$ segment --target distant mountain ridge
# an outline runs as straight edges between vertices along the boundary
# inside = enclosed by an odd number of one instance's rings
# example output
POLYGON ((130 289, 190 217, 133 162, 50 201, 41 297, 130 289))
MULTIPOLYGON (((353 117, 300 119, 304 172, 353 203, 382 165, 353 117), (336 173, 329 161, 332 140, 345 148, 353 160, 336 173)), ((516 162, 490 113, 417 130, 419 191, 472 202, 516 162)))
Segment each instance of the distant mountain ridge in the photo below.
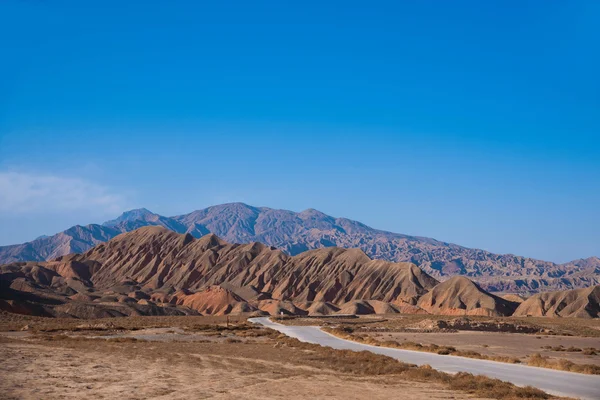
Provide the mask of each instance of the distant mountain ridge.
POLYGON ((211 232, 231 243, 260 242, 277 248, 291 255, 296 255, 307 250, 327 247, 360 248, 371 258, 397 262, 410 262, 417 265, 430 275, 441 280, 457 275, 467 276, 488 291, 528 293, 552 290, 567 290, 600 284, 600 258, 593 257, 560 264, 512 255, 500 255, 477 249, 471 249, 429 238, 412 236, 377 230, 356 221, 344 218, 335 218, 313 209, 298 212, 251 206, 241 203, 231 203, 216 206, 173 217, 162 216, 145 209, 127 211, 117 218, 98 225, 75 226, 63 232, 18 245, 0 247, 0 264, 18 261, 39 261, 50 260, 69 253, 81 253, 122 233, 129 232, 144 226, 161 226, 178 233, 188 233, 197 239, 211 232))

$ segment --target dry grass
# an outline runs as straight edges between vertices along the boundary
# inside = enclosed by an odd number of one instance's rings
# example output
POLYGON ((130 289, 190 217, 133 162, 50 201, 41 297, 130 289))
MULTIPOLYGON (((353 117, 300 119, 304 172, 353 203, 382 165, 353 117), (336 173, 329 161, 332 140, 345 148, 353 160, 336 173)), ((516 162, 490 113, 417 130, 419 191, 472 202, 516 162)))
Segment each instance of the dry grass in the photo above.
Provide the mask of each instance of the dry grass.
MULTIPOLYGON (((100 337, 86 337, 87 331, 82 331, 80 326, 83 321, 72 321, 60 327, 51 323, 41 324, 33 338, 42 339, 47 345, 74 348, 84 351, 92 348, 97 349, 101 342, 109 350, 123 355, 165 358, 169 363, 181 361, 182 354, 188 354, 191 350, 204 355, 208 350, 213 354, 225 354, 259 360, 264 359, 283 359, 292 364, 332 371, 337 374, 343 374, 365 377, 388 377, 394 380, 400 379, 439 384, 449 389, 464 392, 479 397, 499 399, 547 399, 552 397, 542 391, 531 388, 520 388, 509 383, 485 377, 468 374, 451 375, 434 370, 427 366, 421 367, 400 362, 393 358, 368 352, 355 352, 347 350, 338 350, 313 344, 301 342, 272 330, 248 324, 243 321, 225 326, 224 321, 219 320, 211 321, 186 317, 170 327, 182 327, 188 332, 199 333, 203 336, 214 333, 225 340, 216 339, 209 342, 183 343, 179 342, 157 343, 131 338, 115 338, 107 340, 100 337), (246 339, 260 336, 260 343, 246 339)), ((166 327, 166 321, 160 318, 136 319, 120 318, 118 326, 110 325, 104 328, 100 325, 93 327, 107 330, 120 329, 136 330, 157 326, 166 327)), ((452 350, 439 347, 437 351, 452 350)), ((185 362, 192 362, 187 357, 185 362)))
MULTIPOLYGON (((347 353, 343 355, 323 348, 296 348, 282 341, 271 340, 251 345, 225 342, 200 343, 164 342, 120 343, 97 340, 63 340, 55 342, 25 341, 0 337, 1 368, 0 391, 2 398, 181 398, 265 398, 265 393, 290 399, 316 398, 381 399, 400 397, 408 399, 467 399, 476 397, 467 393, 482 390, 477 378, 465 376, 453 383, 455 379, 425 368, 405 367, 393 360, 383 362, 384 368, 373 367, 367 371, 372 375, 364 375, 360 363, 379 365, 380 359, 371 355, 347 353), (41 372, 32 380, 32 373, 23 370, 41 372), (342 367, 351 372, 342 373, 342 367), (451 384, 457 386, 456 390, 451 389, 451 384)), ((526 395, 521 388, 508 388, 509 392, 493 390, 497 398, 549 398, 543 394, 526 395)), ((489 390, 503 387, 494 382, 483 388, 489 390)))
POLYGON ((149 328, 188 327, 196 325, 225 325, 228 319, 231 324, 246 323, 247 316, 242 315, 229 317, 223 316, 151 316, 123 317, 92 319, 58 318, 28 316, 0 311, 0 331, 19 331, 26 327, 35 332, 82 331, 91 330, 95 331, 102 330, 135 330, 149 328))
POLYGON ((596 355, 600 353, 600 349, 594 348, 593 347, 583 348, 574 347, 574 346, 565 347, 562 345, 558 345, 560 346, 543 346, 541 347, 542 349, 554 351, 559 352, 580 352, 585 355, 596 355))
MULTIPOLYGON (((501 362, 510 363, 522 363, 520 358, 507 356, 487 355, 468 350, 459 350, 452 346, 442 346, 434 344, 422 344, 409 341, 400 342, 392 340, 379 340, 367 335, 359 333, 355 333, 355 329, 351 326, 346 325, 335 328, 322 327, 323 330, 341 338, 375 346, 381 346, 406 350, 421 351, 445 355, 457 356, 501 362)), ((592 364, 580 364, 564 359, 553 359, 537 354, 530 355, 527 361, 527 365, 539 367, 586 374, 600 375, 600 366, 592 364)), ((596 355, 600 350, 591 347, 584 349, 572 346, 567 347, 561 346, 543 346, 542 348, 559 352, 574 352, 581 353, 585 355, 596 355)))
POLYGON ((572 372, 587 374, 600 375, 600 366, 589 364, 577 364, 565 359, 561 359, 553 360, 548 357, 545 357, 538 353, 536 353, 529 356, 527 363, 528 365, 533 366, 553 369, 572 372))
POLYGON ((116 343, 135 343, 146 342, 146 340, 133 337, 118 337, 104 338, 100 337, 94 338, 82 336, 70 336, 63 334, 35 334, 32 338, 49 342, 58 341, 88 341, 103 340, 107 342, 116 343))
POLYGON ((375 354, 367 351, 357 352, 346 350, 337 350, 326 347, 301 342, 296 339, 284 337, 280 339, 288 346, 312 352, 314 361, 339 372, 363 375, 397 374, 412 380, 431 381, 444 384, 454 390, 459 390, 478 396, 497 399, 523 398, 538 399, 549 399, 549 395, 542 391, 531 387, 521 388, 507 382, 466 373, 452 375, 437 371, 428 366, 418 367, 414 365, 402 363, 390 357, 375 354))
POLYGON ((460 373, 453 375, 434 370, 429 366, 417 366, 400 362, 393 358, 365 351, 361 352, 355 352, 348 350, 337 350, 327 347, 301 342, 296 339, 285 337, 279 339, 287 346, 311 352, 313 361, 325 368, 332 369, 340 372, 361 375, 375 375, 394 374, 412 380, 442 383, 451 389, 465 392, 477 396, 496 399, 548 399, 552 397, 541 390, 531 387, 518 387, 510 383, 482 376, 465 373, 460 373))
POLYGON ((346 339, 355 341, 366 344, 400 349, 429 352, 444 355, 450 355, 509 363, 521 363, 521 360, 515 357, 501 356, 494 356, 486 355, 473 351, 468 351, 458 350, 452 346, 441 346, 434 344, 422 345, 422 344, 409 341, 401 342, 391 340, 383 341, 379 341, 369 336, 358 334, 353 334, 353 329, 350 327, 331 328, 324 327, 322 329, 336 336, 346 339))
MULTIPOLYGON (((403 332, 412 331, 413 326, 424 321, 448 321, 460 317, 456 316, 395 314, 388 314, 384 315, 368 315, 353 319, 323 318, 315 319, 298 317, 281 321, 287 325, 321 325, 325 326, 338 324, 368 326, 370 331, 395 332, 403 332)), ((600 319, 574 318, 525 317, 498 317, 468 316, 467 318, 475 322, 487 322, 510 323, 525 326, 540 331, 536 334, 587 337, 600 337, 600 319)))
POLYGON ((509 383, 495 379, 491 379, 480 375, 476 376, 468 373, 458 373, 452 377, 450 384, 451 389, 464 391, 475 395, 489 397, 497 399, 547 399, 551 397, 541 390, 530 386, 524 387, 517 387, 509 383))
POLYGON ((418 369, 409 371, 406 375, 414 379, 420 379, 441 381, 446 383, 451 389, 463 391, 478 396, 497 399, 547 399, 551 397, 544 392, 536 388, 530 386, 524 387, 517 387, 513 384, 479 375, 474 375, 469 373, 461 372, 449 377, 445 373, 441 373, 433 369, 429 366, 423 366, 418 369))

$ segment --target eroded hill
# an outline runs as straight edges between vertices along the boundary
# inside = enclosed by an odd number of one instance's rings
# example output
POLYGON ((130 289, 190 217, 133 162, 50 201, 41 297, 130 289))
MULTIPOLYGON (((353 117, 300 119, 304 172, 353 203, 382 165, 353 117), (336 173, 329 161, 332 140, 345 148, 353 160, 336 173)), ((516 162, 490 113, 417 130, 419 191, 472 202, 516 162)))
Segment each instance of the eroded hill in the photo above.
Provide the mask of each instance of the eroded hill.
MULTIPOLYGON (((195 240, 190 234, 178 234, 161 227, 152 226, 123 234, 82 254, 72 254, 47 262, 14 263, 0 267, 3 296, 7 301, 3 306, 10 311, 27 312, 26 308, 31 307, 31 313, 62 314, 80 315, 96 305, 99 313, 105 313, 114 302, 118 306, 115 313, 129 314, 197 312, 211 314, 260 311, 273 314, 332 313, 340 310, 340 305, 357 300, 370 300, 398 304, 392 307, 415 304, 419 298, 439 282, 412 264, 372 260, 359 249, 328 248, 308 251, 293 257, 261 243, 241 244, 230 244, 211 234, 195 240), (81 308, 82 312, 74 309, 74 304, 81 308)), ((89 315, 96 316, 96 309, 89 315)))
POLYGON ((231 244, 210 233, 196 240, 191 234, 179 234, 159 226, 147 226, 118 236, 81 254, 72 254, 44 262, 13 263, 0 266, 0 309, 19 313, 50 316, 99 317, 133 315, 182 315, 191 314, 214 315, 249 313, 277 315, 281 314, 296 315, 419 313, 460 315, 509 316, 518 308, 528 314, 551 303, 549 299, 560 298, 552 310, 537 313, 542 315, 575 316, 598 316, 597 289, 575 291, 564 295, 544 294, 519 303, 492 295, 465 277, 454 277, 441 283, 413 264, 373 260, 361 250, 332 247, 307 251, 293 256, 261 243, 231 244), (586 303, 580 299, 593 297, 597 299, 586 303), (580 310, 592 310, 585 315, 580 310))
POLYGON ((527 294, 551 290, 566 290, 600 284, 600 259, 593 257, 564 264, 559 264, 513 255, 500 255, 477 249, 471 249, 429 238, 412 236, 376 230, 358 222, 343 218, 335 218, 311 209, 298 213, 261 207, 254 207, 239 203, 215 206, 174 217, 164 217, 144 209, 129 211, 118 218, 101 225, 76 226, 58 234, 18 245, 0 247, 0 263, 23 261, 44 261, 74 252, 83 252, 124 232, 128 232, 144 226, 161 226, 178 233, 188 233, 197 238, 212 232, 228 242, 241 243, 261 242, 277 248, 289 255, 297 255, 308 250, 331 247, 358 248, 371 258, 397 262, 408 262, 416 265, 440 281, 456 275, 466 276, 475 281, 484 289, 492 292, 523 293, 527 294))

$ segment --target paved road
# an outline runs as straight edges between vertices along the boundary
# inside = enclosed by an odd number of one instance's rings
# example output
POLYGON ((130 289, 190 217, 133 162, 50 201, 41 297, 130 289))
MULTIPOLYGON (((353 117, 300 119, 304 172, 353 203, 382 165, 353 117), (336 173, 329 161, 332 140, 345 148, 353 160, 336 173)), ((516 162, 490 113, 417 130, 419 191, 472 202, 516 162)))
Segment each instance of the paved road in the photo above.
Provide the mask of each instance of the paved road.
POLYGON ((248 319, 254 323, 258 323, 305 342, 313 343, 338 349, 346 349, 356 351, 368 350, 374 353, 386 355, 404 362, 420 365, 427 364, 438 370, 450 373, 454 373, 462 371, 477 374, 508 381, 520 386, 534 386, 552 394, 592 400, 600 400, 600 376, 574 373, 520 365, 512 364, 430 353, 373 346, 342 339, 329 334, 314 326, 287 326, 273 322, 266 317, 248 319))

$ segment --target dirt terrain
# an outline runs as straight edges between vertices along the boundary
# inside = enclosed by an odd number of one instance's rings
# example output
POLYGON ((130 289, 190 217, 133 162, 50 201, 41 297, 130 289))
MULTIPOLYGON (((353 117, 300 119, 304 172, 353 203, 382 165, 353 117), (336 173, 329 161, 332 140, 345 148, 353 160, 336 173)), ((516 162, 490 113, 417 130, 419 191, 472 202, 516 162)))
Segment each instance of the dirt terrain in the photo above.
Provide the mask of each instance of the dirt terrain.
POLYGON ((333 334, 352 340, 385 346, 403 348, 411 350, 426 351, 506 362, 527 364, 537 366, 593 374, 600 374, 600 321, 594 319, 503 318, 493 318, 478 316, 451 318, 444 316, 418 315, 390 315, 362 316, 351 318, 284 318, 277 321, 290 325, 320 325, 333 334))
POLYGON ((483 316, 454 317, 442 315, 430 315, 386 314, 384 315, 369 315, 314 318, 306 317, 286 317, 282 319, 275 317, 279 322, 289 325, 337 325, 341 324, 363 326, 376 331, 415 332, 436 332, 445 329, 437 327, 440 322, 445 323, 452 327, 454 322, 461 322, 460 329, 449 329, 454 330, 485 331, 490 332, 518 332, 535 334, 589 337, 596 337, 600 342, 600 319, 574 318, 519 317, 512 317, 492 318, 483 316))
POLYGON ((426 368, 407 365, 390 358, 366 352, 360 353, 329 349, 320 346, 301 343, 270 330, 247 324, 242 318, 227 325, 225 317, 141 317, 97 320, 93 321, 67 320, 10 316, 0 313, 0 397, 4 399, 100 399, 267 398, 333 398, 356 399, 368 397, 373 399, 396 398, 400 392, 405 399, 552 398, 535 389, 519 388, 497 381, 467 374, 454 377, 426 368))
POLYGON ((190 348, 181 344, 163 343, 149 345, 111 344, 105 342, 83 343, 30 343, 13 342, 0 344, 1 367, 0 398, 19 399, 154 399, 163 398, 176 399, 201 398, 231 399, 246 398, 250 399, 279 398, 302 399, 309 397, 360 399, 366 395, 374 399, 387 399, 402 393, 404 398, 459 399, 472 398, 446 389, 439 385, 381 378, 355 377, 306 366, 298 366, 272 354, 268 360, 258 358, 258 353, 274 349, 270 347, 239 344, 223 344, 218 348, 200 344, 190 348), (240 351, 240 347, 252 347, 249 354, 240 351))
POLYGON ((587 338, 563 336, 540 336, 525 334, 511 333, 478 332, 460 331, 453 333, 409 333, 401 332, 379 333, 368 333, 367 335, 381 341, 393 340, 401 342, 408 341, 424 344, 436 344, 442 346, 452 346, 459 350, 466 351, 472 351, 491 356, 501 356, 518 358, 525 364, 528 355, 539 353, 545 357, 566 359, 575 363, 600 365, 600 340, 596 338, 587 338), (594 348, 599 350, 593 354, 584 354, 585 349, 594 348), (571 348, 577 349, 577 351, 565 351, 571 348))

